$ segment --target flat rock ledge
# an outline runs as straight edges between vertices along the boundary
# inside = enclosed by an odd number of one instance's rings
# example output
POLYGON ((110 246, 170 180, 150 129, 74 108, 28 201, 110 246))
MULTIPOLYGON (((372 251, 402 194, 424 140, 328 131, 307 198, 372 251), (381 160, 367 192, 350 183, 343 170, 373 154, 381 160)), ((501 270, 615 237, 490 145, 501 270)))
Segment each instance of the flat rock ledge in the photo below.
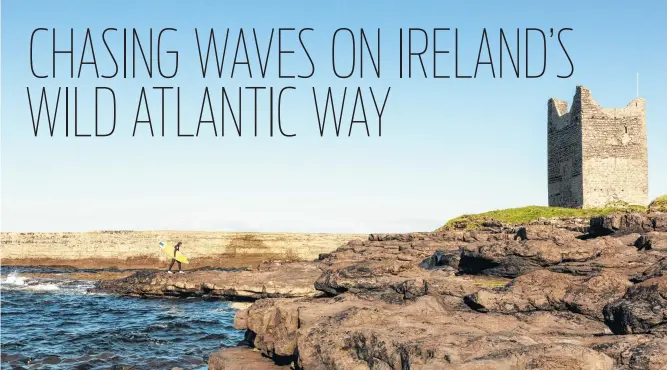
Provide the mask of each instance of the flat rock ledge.
POLYGON ((285 278, 308 284, 320 292, 298 297, 270 297, 257 300, 249 307, 236 312, 234 328, 245 331, 244 347, 225 349, 212 355, 208 363, 211 370, 264 369, 338 370, 393 369, 426 370, 538 369, 649 370, 667 369, 667 213, 641 214, 613 215, 591 219, 588 229, 555 222, 508 228, 493 224, 480 231, 459 230, 430 233, 371 235, 367 240, 354 240, 323 257, 307 278, 300 272, 290 271, 285 278))
POLYGON ((244 347, 237 347, 233 348, 228 348, 215 352, 210 355, 208 364, 210 369, 225 370, 277 370, 279 369, 286 370, 290 368, 278 366, 271 360, 262 355, 260 351, 252 348, 244 347))
POLYGON ((102 281, 98 282, 96 291, 122 295, 154 297, 160 296, 217 298, 232 300, 255 300, 265 298, 279 298, 312 297, 323 294, 314 288, 313 283, 321 273, 315 262, 291 262, 285 263, 277 262, 260 265, 257 270, 247 271, 197 271, 169 274, 165 272, 142 271, 121 279, 102 281))

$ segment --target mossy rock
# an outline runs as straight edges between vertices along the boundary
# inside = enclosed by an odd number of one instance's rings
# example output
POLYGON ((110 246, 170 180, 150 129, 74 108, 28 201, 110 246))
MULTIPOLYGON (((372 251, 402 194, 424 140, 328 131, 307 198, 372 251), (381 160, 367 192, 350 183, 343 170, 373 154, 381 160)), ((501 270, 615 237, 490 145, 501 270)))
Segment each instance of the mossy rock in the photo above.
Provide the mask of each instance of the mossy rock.
POLYGON ((653 212, 667 212, 667 195, 664 195, 657 198, 653 201, 651 202, 649 206, 649 210, 653 212))
POLYGON ((565 218, 590 218, 598 216, 603 216, 618 212, 636 212, 645 213, 649 211, 658 211, 667 212, 667 195, 659 197, 653 201, 649 207, 632 205, 626 203, 620 202, 611 203, 602 208, 566 208, 542 206, 530 206, 491 211, 478 214, 463 215, 450 220, 436 231, 442 231, 459 229, 472 230, 479 229, 485 226, 501 224, 511 226, 525 224, 542 219, 565 218))

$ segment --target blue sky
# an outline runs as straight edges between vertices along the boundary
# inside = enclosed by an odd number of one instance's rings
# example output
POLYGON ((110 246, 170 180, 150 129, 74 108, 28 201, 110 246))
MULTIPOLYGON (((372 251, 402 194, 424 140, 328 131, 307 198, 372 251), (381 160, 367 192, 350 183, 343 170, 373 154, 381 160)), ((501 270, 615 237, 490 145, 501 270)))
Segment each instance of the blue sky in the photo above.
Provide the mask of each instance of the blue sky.
MULTIPOLYGON (((308 1, 259 2, 191 1, 96 2, 80 1, 2 1, 2 231, 80 231, 106 229, 145 229, 332 232, 399 232, 431 230, 458 214, 534 204, 547 204, 546 104, 550 96, 570 100, 577 85, 586 85, 602 107, 625 106, 636 95, 636 73, 640 73, 640 95, 647 100, 650 198, 667 192, 667 68, 667 2, 646 1, 631 5, 625 1, 589 2, 562 1, 555 3, 528 1, 501 2, 361 1, 316 2, 308 1), (498 55, 500 27, 514 43, 516 28, 521 28, 521 64, 525 63, 523 28, 574 28, 562 38, 575 67, 570 79, 556 78, 570 69, 555 39, 548 40, 547 71, 542 79, 513 78, 506 64, 503 79, 492 78, 489 68, 482 66, 477 79, 398 78, 398 31, 412 27, 459 29, 459 59, 464 74, 473 73, 483 28, 487 28, 494 58, 498 55), (189 133, 196 129, 204 86, 210 87, 214 114, 220 116, 220 87, 256 86, 297 87, 286 95, 281 115, 294 137, 268 137, 265 121, 258 137, 251 136, 252 105, 244 105, 243 137, 214 137, 211 127, 203 127, 200 138, 176 138, 174 103, 167 104, 166 137, 151 137, 145 126, 131 137, 141 86, 179 86, 181 90, 181 123, 189 133), (113 68, 100 36, 105 27, 136 29, 144 41, 149 29, 176 28, 177 32, 165 36, 165 49, 179 50, 179 71, 175 79, 149 78, 141 69, 135 79, 97 79, 91 66, 84 66, 81 78, 70 79, 67 57, 58 56, 56 78, 35 79, 30 70, 30 37, 34 28, 56 29, 58 46, 69 41, 69 28, 74 28, 76 74, 86 28, 90 28, 101 73, 113 68), (201 78, 194 30, 214 29, 220 38, 229 27, 232 41, 242 26, 253 58, 252 27, 257 30, 261 47, 267 45, 271 28, 314 28, 304 39, 317 69, 310 79, 277 79, 277 38, 273 46, 266 78, 259 78, 256 64, 252 80, 240 68, 234 78, 201 78), (94 132, 94 86, 109 86, 116 92, 118 120, 115 134, 105 138, 64 138, 61 125, 57 137, 34 137, 26 87, 38 93, 43 85, 53 93, 58 86, 78 87, 78 117, 84 133, 94 132), (321 138, 310 88, 314 86, 323 98, 329 85, 339 94, 348 86, 347 115, 352 111, 354 89, 371 87, 381 96, 391 87, 382 122, 382 137, 377 137, 377 123, 370 95, 363 96, 372 137, 358 124, 348 138, 349 115, 339 138, 330 131, 321 138), (364 78, 336 79, 331 70, 331 35, 338 27, 365 28, 372 43, 381 28, 381 78, 372 77, 366 63, 364 78)), ((294 32, 284 43, 297 52, 285 56, 286 73, 308 73, 309 67, 294 32)), ((50 33, 42 33, 35 43, 36 70, 50 72, 50 33)), ((148 97, 155 130, 160 124, 160 95, 153 90, 148 97)), ((454 50, 454 32, 438 34, 438 47, 454 50)), ((438 59, 444 73, 453 73, 453 54, 438 59)), ((531 39, 531 68, 540 64, 539 45, 531 39)), ((109 41, 118 58, 122 39, 119 32, 109 41)), ((268 117, 268 103, 260 103, 259 116, 268 117)), ((101 124, 109 123, 109 110, 100 110, 101 124)), ((432 69, 432 54, 425 54, 425 66, 432 69)), ((341 67, 347 55, 340 43, 341 67)), ((164 69, 171 69, 173 61, 166 57, 164 69)))

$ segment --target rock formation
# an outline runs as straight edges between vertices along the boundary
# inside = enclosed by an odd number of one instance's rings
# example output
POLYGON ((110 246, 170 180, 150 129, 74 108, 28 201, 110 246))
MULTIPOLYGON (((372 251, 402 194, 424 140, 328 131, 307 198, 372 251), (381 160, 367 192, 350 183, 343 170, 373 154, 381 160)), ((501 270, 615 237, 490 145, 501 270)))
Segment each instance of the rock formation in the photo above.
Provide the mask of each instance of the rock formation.
POLYGON ((274 363, 302 369, 665 369, 667 365, 667 252, 662 246, 667 229, 667 213, 604 216, 591 220, 589 233, 556 224, 508 228, 492 224, 481 231, 449 231, 432 233, 372 235, 366 240, 353 240, 322 258, 312 279, 312 286, 323 295, 261 299, 236 314, 235 328, 246 331, 245 347, 226 349, 211 356, 210 369, 269 369, 269 364, 253 357, 257 351, 274 363))
POLYGON ((97 290, 123 295, 144 296, 206 297, 214 297, 233 300, 253 300, 272 297, 308 297, 322 295, 313 287, 313 281, 319 276, 320 272, 314 263, 300 262, 270 262, 261 265, 255 270, 243 270, 223 271, 209 270, 170 274, 166 272, 142 271, 121 279, 98 281, 97 290))

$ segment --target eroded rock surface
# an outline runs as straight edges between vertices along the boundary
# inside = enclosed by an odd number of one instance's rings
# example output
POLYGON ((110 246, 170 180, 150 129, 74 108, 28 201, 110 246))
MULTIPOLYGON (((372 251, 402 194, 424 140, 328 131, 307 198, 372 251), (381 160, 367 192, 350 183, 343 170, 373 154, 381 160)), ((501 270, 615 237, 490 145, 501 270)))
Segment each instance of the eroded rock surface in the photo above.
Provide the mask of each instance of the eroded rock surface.
POLYGON ((305 262, 295 262, 291 263, 266 264, 253 271, 196 271, 192 272, 169 274, 165 272, 154 272, 148 271, 138 272, 123 279, 98 282, 98 289, 119 294, 145 296, 216 297, 239 300, 273 297, 300 297, 315 296, 321 293, 313 287, 313 281, 321 274, 315 263, 305 262))
POLYGON ((592 219, 588 234, 579 227, 562 227, 558 223, 533 224, 511 229, 489 224, 480 231, 372 235, 366 240, 354 240, 321 258, 319 275, 312 285, 327 296, 284 299, 262 299, 237 314, 235 328, 246 330, 248 341, 266 357, 303 369, 663 369, 667 363, 666 342, 663 335, 667 316, 667 255, 662 245, 665 233, 663 215, 631 215, 592 219))
POLYGON ((646 280, 631 287, 630 287, 622 298, 608 304, 604 308, 604 315, 605 321, 613 332, 617 334, 660 333, 667 333, 667 275, 646 280))
POLYGON ((611 233, 622 234, 634 232, 667 231, 667 213, 661 213, 657 212, 652 214, 636 213, 618 213, 606 216, 602 216, 591 219, 591 225, 590 232, 595 235, 606 235, 611 233))
POLYGON ((375 369, 434 368, 492 368, 513 362, 512 358, 519 356, 527 362, 543 365, 560 361, 570 368, 589 368, 612 369, 613 360, 606 355, 585 347, 587 338, 605 333, 605 324, 575 314, 563 313, 533 312, 509 316, 501 314, 482 314, 469 310, 456 310, 436 296, 422 296, 410 304, 395 305, 376 300, 366 301, 345 293, 334 298, 322 299, 266 300, 257 303, 247 311, 247 329, 257 333, 253 344, 266 355, 273 358, 292 357, 303 369, 337 369, 368 368, 375 369))
POLYGON ((306 370, 387 369, 662 369, 667 367, 667 250, 664 245, 667 229, 666 213, 613 215, 593 219, 586 228, 577 220, 550 220, 512 227, 490 222, 477 231, 464 230, 403 234, 373 234, 366 240, 356 239, 310 263, 267 267, 259 271, 226 273, 214 272, 180 276, 134 276, 106 286, 121 292, 155 295, 210 294, 222 297, 262 298, 237 313, 233 327, 247 332, 243 344, 251 348, 224 350, 211 357, 211 363, 222 363, 211 368, 231 369, 250 355, 262 366, 273 363, 306 370))
POLYGON ((248 348, 236 347, 238 348, 229 348, 218 351, 210 355, 208 363, 208 370, 278 370, 282 368, 269 359, 265 358, 259 351, 248 348))
POLYGON ((603 320, 603 309, 606 304, 624 296, 626 289, 632 285, 625 275, 605 270, 592 276, 582 277, 542 270, 538 270, 514 279, 506 290, 494 292, 482 290, 465 297, 465 301, 471 308, 483 312, 498 312, 508 314, 520 312, 543 311, 569 311, 582 314, 594 319, 603 320))

